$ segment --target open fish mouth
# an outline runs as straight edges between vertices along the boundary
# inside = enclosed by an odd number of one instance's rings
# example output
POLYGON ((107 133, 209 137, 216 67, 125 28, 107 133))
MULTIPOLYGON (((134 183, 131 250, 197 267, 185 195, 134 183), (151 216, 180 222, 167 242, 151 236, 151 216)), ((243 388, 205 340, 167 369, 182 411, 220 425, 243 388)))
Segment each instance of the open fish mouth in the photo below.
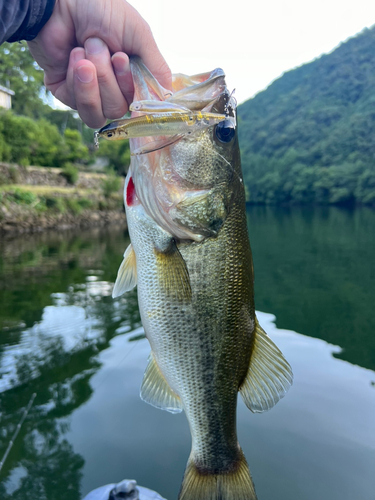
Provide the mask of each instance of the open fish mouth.
MULTIPOLYGON (((129 139, 132 160, 130 170, 138 199, 148 215, 164 229, 179 239, 199 241, 208 236, 218 234, 215 223, 209 231, 197 220, 192 231, 183 221, 177 220, 176 213, 184 203, 190 206, 195 196, 205 196, 214 187, 205 170, 198 166, 201 157, 205 157, 214 162, 218 170, 214 182, 219 185, 233 175, 233 165, 225 158, 227 154, 225 144, 231 141, 236 135, 236 101, 226 87, 224 70, 218 68, 210 72, 189 76, 182 74, 174 74, 172 80, 172 90, 164 89, 150 72, 139 57, 131 57, 130 63, 134 86, 134 100, 130 106, 131 117, 109 123, 97 132, 95 140, 102 137, 108 140, 118 140, 129 139)), ((186 211, 192 210, 186 206, 186 211)))
POLYGON ((212 112, 212 108, 223 95, 228 93, 225 83, 225 75, 222 69, 218 68, 210 72, 191 76, 180 74, 173 75, 172 86, 172 91, 163 88, 157 81, 138 57, 132 57, 130 61, 135 91, 134 100, 130 107, 132 114, 131 118, 114 121, 106 125, 96 132, 94 140, 97 148, 99 144, 98 139, 102 137, 109 140, 116 140, 140 138, 148 138, 147 140, 137 141, 132 144, 132 154, 144 154, 172 144, 184 136, 193 134, 207 128, 212 127, 228 118, 229 114, 229 107, 227 106, 220 112, 212 112), (150 141, 149 137, 158 137, 157 141, 150 141), (146 144, 150 142, 155 142, 152 147, 146 144))

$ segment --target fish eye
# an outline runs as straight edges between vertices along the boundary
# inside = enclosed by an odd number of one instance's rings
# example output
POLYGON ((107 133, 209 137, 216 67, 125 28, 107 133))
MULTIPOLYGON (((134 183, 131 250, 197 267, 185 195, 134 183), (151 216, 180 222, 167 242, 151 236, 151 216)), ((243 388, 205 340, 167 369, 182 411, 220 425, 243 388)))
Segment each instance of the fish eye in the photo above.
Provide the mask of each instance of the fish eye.
POLYGON ((233 138, 235 134, 235 128, 232 122, 231 121, 226 119, 217 124, 215 131, 216 136, 220 142, 225 143, 229 143, 233 138))
POLYGON ((113 135, 113 133, 112 132, 108 132, 107 135, 107 137, 112 137, 113 135))

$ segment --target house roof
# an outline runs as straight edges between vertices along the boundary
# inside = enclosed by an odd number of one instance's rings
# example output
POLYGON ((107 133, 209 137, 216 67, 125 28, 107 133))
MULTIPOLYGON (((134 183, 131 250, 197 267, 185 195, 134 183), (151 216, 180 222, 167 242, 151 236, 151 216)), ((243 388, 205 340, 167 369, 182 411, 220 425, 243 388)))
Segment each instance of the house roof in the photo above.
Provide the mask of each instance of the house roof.
POLYGON ((15 92, 10 89, 6 87, 4 87, 0 85, 0 91, 4 92, 12 96, 15 95, 15 92))

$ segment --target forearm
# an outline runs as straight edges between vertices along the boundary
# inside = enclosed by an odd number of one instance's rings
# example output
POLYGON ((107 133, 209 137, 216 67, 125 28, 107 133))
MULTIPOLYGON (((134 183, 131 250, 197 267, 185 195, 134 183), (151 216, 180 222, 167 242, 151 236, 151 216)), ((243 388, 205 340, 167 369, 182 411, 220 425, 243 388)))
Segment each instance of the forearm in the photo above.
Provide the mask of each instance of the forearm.
POLYGON ((0 0, 0 44, 6 41, 12 42, 22 40, 33 40, 51 16, 55 4, 55 0, 20 0, 14 1, 4 0, 0 0))

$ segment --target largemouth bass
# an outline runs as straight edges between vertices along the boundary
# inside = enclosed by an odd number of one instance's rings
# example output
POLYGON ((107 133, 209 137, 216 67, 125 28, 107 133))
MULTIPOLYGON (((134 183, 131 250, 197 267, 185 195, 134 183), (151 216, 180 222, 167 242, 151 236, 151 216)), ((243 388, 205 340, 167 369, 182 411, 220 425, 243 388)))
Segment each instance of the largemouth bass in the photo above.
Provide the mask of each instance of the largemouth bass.
POLYGON ((130 147, 133 154, 125 185, 125 204, 131 244, 125 252, 112 295, 118 296, 137 285, 140 312, 145 332, 151 346, 151 354, 141 388, 141 398, 156 407, 173 412, 185 411, 192 435, 192 447, 180 492, 179 500, 254 500, 256 495, 247 463, 237 439, 236 424, 237 395, 239 391, 251 412, 263 412, 274 406, 285 394, 292 382, 292 370, 282 354, 260 326, 255 315, 252 258, 246 225, 245 198, 236 126, 235 104, 226 87, 223 70, 190 77, 178 74, 174 79, 173 93, 162 88, 137 57, 131 60, 135 91, 134 117, 144 110, 163 113, 166 109, 184 113, 188 110, 224 115, 226 119, 188 135, 179 133, 172 144, 169 136, 148 137, 130 139, 130 147))

